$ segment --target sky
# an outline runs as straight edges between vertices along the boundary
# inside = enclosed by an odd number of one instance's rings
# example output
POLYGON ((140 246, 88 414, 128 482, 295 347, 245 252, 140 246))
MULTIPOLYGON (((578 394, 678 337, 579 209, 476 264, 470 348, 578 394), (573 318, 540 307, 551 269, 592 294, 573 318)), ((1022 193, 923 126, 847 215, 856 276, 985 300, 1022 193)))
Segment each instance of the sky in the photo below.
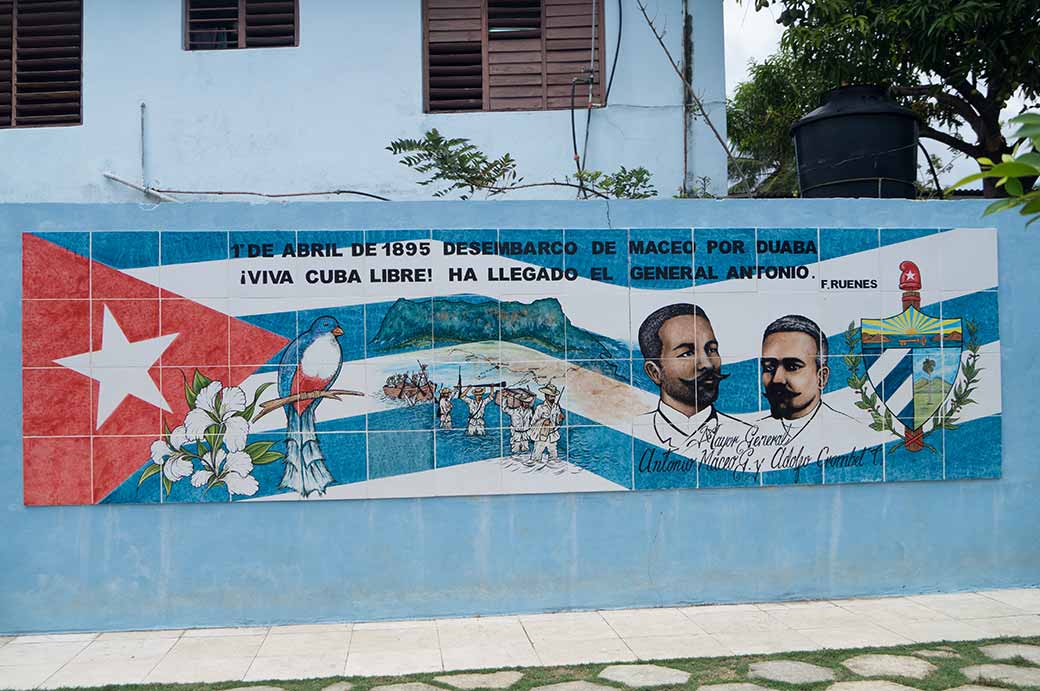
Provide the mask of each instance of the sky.
POLYGON ((734 0, 724 0, 725 18, 726 58, 725 63, 727 96, 732 96, 736 85, 746 79, 748 62, 752 60, 760 61, 776 51, 782 34, 782 27, 776 23, 774 17, 775 11, 770 7, 756 13, 753 0, 746 0, 741 4, 734 0))
MULTIPOLYGON (((747 66, 750 60, 760 61, 777 51, 783 28, 775 22, 776 10, 769 8, 756 12, 754 8, 754 0, 744 0, 743 4, 735 0, 724 0, 725 20, 726 58, 725 62, 727 95, 731 97, 736 86, 747 77, 747 66)), ((940 182, 945 186, 978 171, 977 164, 963 156, 958 156, 950 172, 940 176, 940 182)), ((923 138, 924 147, 938 156, 945 163, 954 158, 954 153, 947 146, 923 138)), ((1004 112, 1005 120, 1019 113, 1024 101, 1015 97, 1004 112)), ((961 137, 974 141, 974 134, 966 127, 961 137)))

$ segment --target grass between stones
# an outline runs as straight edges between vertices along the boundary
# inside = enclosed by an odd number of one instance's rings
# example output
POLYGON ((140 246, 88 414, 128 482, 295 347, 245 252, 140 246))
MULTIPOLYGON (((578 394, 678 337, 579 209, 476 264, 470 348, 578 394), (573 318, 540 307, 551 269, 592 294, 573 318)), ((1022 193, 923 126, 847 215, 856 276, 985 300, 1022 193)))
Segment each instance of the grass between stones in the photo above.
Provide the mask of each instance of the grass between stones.
POLYGON ((433 680, 438 676, 468 672, 492 672, 515 668, 525 675, 507 691, 524 691, 555 683, 583 680, 618 689, 630 689, 623 684, 599 678, 599 672, 611 664, 655 664, 688 671, 692 675, 686 684, 653 687, 653 691, 695 691, 701 686, 745 681, 779 691, 823 691, 835 682, 866 680, 842 666, 842 661, 859 654, 876 653, 895 655, 912 655, 915 651, 942 648, 956 652, 960 657, 942 658, 923 658, 938 668, 924 679, 896 677, 869 677, 890 680, 923 691, 944 691, 968 684, 1000 688, 1040 691, 1040 687, 1021 687, 987 681, 973 682, 959 672, 964 667, 979 664, 1008 664, 1037 668, 1023 659, 994 660, 985 656, 978 648, 991 643, 1022 643, 1040 646, 1040 636, 1034 637, 1013 637, 972 641, 922 643, 894 647, 804 651, 775 654, 643 661, 631 663, 604 663, 543 667, 510 667, 374 677, 332 677, 313 679, 181 684, 141 684, 88 687, 93 691, 216 691, 255 686, 272 686, 291 691, 320 691, 336 681, 350 681, 353 685, 352 691, 368 691, 374 686, 411 682, 425 682, 449 691, 458 691, 433 680), (746 677, 750 663, 767 660, 797 660, 833 669, 836 677, 834 681, 806 684, 789 684, 746 677))

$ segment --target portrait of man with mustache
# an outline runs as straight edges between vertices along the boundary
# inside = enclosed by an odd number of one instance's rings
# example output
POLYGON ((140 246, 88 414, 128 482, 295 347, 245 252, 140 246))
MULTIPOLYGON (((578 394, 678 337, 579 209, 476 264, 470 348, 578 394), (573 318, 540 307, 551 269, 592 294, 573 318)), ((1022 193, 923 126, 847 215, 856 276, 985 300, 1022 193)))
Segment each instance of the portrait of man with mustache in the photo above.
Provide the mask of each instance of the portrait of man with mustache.
POLYGON ((639 346, 645 360, 644 371, 660 390, 660 398, 656 410, 650 412, 654 432, 663 445, 672 450, 688 449, 707 439, 723 424, 747 428, 747 423, 716 410, 714 403, 718 399, 720 383, 729 376, 722 373, 722 361, 717 339, 708 316, 700 306, 687 303, 678 303, 659 308, 644 319, 638 333, 639 346))
POLYGON ((770 415, 762 420, 778 420, 786 436, 786 443, 790 443, 806 429, 810 423, 834 434, 853 419, 828 405, 822 398, 831 373, 828 364, 828 345, 826 336, 814 321, 802 315, 786 315, 770 323, 764 331, 760 364, 763 393, 770 406, 770 415))

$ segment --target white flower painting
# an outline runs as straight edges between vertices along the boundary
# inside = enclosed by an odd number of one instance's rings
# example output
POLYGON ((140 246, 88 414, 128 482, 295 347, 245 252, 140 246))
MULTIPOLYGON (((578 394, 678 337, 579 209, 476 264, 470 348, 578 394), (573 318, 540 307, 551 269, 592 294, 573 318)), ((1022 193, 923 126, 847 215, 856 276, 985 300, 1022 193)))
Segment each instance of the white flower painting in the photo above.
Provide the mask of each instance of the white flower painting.
POLYGON ((238 386, 224 386, 222 382, 210 379, 196 370, 191 383, 185 383, 185 397, 190 409, 182 423, 171 431, 166 425, 163 435, 151 445, 151 463, 141 475, 138 487, 152 476, 159 475, 165 497, 170 495, 174 484, 189 477, 190 484, 206 493, 218 487, 225 488, 230 502, 235 496, 254 496, 260 486, 253 475, 254 467, 283 459, 283 454, 270 450, 275 442, 257 442, 246 444, 258 398, 269 384, 259 387, 248 405, 245 392, 238 386))

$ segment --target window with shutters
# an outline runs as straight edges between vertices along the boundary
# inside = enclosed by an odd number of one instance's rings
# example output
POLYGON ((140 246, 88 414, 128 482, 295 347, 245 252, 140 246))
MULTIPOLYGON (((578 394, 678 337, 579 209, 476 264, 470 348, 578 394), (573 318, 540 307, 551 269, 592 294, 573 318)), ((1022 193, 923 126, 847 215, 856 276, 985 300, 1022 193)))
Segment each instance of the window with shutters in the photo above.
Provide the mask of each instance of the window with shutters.
POLYGON ((299 0, 185 0, 184 8, 185 46, 186 50, 218 50, 244 48, 290 47, 299 45, 299 0))
POLYGON ((81 124, 81 81, 82 0, 0 0, 0 128, 81 124))
POLYGON ((426 112, 446 112, 559 109, 572 107, 585 108, 591 103, 595 106, 603 104, 603 87, 599 65, 603 62, 603 0, 423 0, 424 42, 424 103, 426 112))

